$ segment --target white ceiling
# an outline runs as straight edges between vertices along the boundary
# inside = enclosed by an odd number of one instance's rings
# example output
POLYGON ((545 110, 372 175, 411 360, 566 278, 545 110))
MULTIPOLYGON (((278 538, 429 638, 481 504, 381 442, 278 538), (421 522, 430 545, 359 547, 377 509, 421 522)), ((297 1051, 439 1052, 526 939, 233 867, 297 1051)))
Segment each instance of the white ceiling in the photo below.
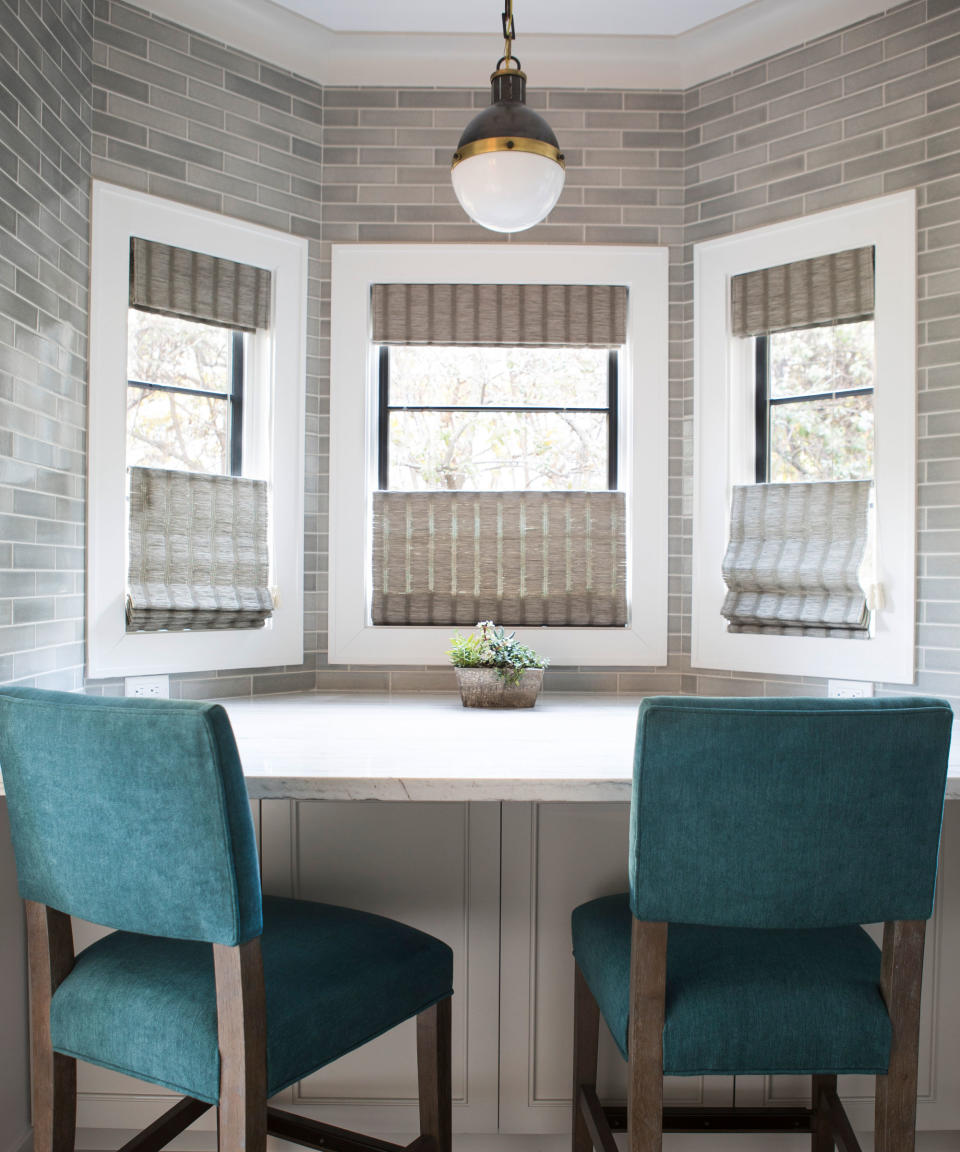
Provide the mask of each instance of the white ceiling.
MULTIPOLYGON (((884 11, 889 0, 752 0, 746 4, 728 0, 515 0, 516 49, 533 87, 684 90, 884 11)), ((504 0, 201 0, 146 0, 151 11, 322 84, 350 86, 482 87, 502 50, 499 25, 504 0)))
MULTIPOLYGON (((525 34, 675 36, 749 4, 739 0, 543 0, 514 0, 514 22, 519 37, 525 34)), ((503 0, 319 0, 275 0, 279 4, 336 32, 491 34, 495 40, 500 31, 503 0)))

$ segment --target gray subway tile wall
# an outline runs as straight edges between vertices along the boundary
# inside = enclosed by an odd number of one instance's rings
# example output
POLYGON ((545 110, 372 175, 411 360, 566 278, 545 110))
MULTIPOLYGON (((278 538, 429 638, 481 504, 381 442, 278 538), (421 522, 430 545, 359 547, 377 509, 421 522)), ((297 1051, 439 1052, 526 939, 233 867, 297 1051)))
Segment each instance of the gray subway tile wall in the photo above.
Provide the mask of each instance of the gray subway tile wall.
POLYGON ((0 681, 21 681, 51 688, 76 689, 83 685, 83 612, 88 243, 93 12, 85 0, 58 0, 54 3, 5 0, 0 7, 0 388, 0 624, 0 681))
MULTIPOLYGON (((35 347, 43 305, 71 318, 70 395, 26 394, 0 425, 0 679, 43 680, 44 651, 69 660, 69 684, 81 684, 79 644, 46 625, 82 627, 82 508, 86 243, 67 244, 36 287, 18 279, 49 251, 51 216, 69 233, 86 219, 86 174, 306 236, 310 245, 305 534, 305 663, 297 668, 215 671, 175 678, 173 693, 192 698, 320 688, 409 691, 453 688, 448 669, 331 667, 326 654, 330 244, 355 241, 505 242, 466 220, 450 187, 448 159, 467 117, 488 101, 487 89, 322 87, 117 0, 95 0, 95 23, 80 0, 61 2, 90 33, 93 140, 74 155, 61 141, 90 119, 81 109, 49 134, 69 163, 54 182, 66 203, 36 195, 44 177, 30 125, 50 83, 29 30, 26 51, 35 71, 18 71, 16 58, 0 77, 20 115, 0 122, 0 213, 5 259, 0 280, 0 348, 47 378, 50 349, 35 347), (8 239, 22 245, 9 250, 30 268, 6 264, 8 239)), ((523 242, 661 244, 670 247, 670 504, 669 663, 667 669, 552 669, 546 689, 743 694, 825 693, 825 681, 689 669, 692 514, 693 242, 906 187, 918 188, 920 265, 918 688, 960 699, 960 42, 960 7, 945 0, 913 0, 868 20, 685 91, 531 90, 530 103, 547 112, 568 154, 564 195, 548 221, 516 239, 523 242)), ((0 0, 36 31, 38 4, 0 0)), ((90 691, 119 691, 118 682, 87 683, 90 691)))
MULTIPOLYGON (((693 269, 690 242, 914 186, 918 197, 918 603, 917 690, 960 699, 960 615, 955 598, 960 586, 960 535, 953 529, 960 499, 960 440, 952 432, 958 415, 960 346, 955 334, 960 302, 960 184, 960 44, 953 38, 960 29, 959 5, 916 0, 795 51, 781 54, 754 68, 685 93, 686 110, 700 122, 688 137, 688 157, 705 142, 733 141, 724 151, 723 171, 735 179, 736 189, 720 214, 701 195, 688 196, 683 273, 684 404, 693 402, 693 269), (744 107, 771 79, 803 78, 792 93, 760 103, 761 122, 751 131, 716 130, 717 116, 702 114, 720 86, 750 73, 750 88, 736 90, 735 103, 744 107), (747 152, 754 146, 767 147, 763 205, 751 205, 747 194, 765 160, 747 152), (797 173, 776 171, 777 164, 792 157, 803 160, 797 173)), ((713 671, 697 676, 697 693, 756 693, 759 679, 713 671)), ((692 460, 688 454, 678 461, 685 496, 679 518, 689 533, 692 460)), ((716 174, 711 160, 698 157, 686 170, 688 193, 716 174)), ((769 695, 796 690, 793 684, 761 677, 759 687, 769 695)), ((680 616, 685 630, 689 623, 689 576, 684 566, 680 616)), ((681 651, 689 652, 689 636, 684 632, 681 651)), ((899 686, 880 686, 880 692, 900 691, 899 686)))

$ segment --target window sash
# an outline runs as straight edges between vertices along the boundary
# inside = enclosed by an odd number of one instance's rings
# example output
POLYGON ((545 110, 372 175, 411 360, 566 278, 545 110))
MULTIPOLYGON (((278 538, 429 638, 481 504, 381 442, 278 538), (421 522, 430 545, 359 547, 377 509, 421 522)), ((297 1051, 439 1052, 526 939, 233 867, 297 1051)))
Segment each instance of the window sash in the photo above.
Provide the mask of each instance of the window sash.
POLYGON ((382 491, 390 490, 389 479, 390 413, 396 411, 512 412, 575 412, 604 414, 607 418, 607 488, 612 491, 618 487, 618 462, 619 354, 616 349, 609 349, 607 361, 607 406, 494 405, 391 405, 390 400, 390 368, 389 345, 380 345, 378 361, 378 417, 377 436, 378 488, 382 491))
POLYGON ((781 397, 770 397, 769 334, 763 333, 755 337, 755 482, 761 484, 769 482, 771 451, 770 425, 771 408, 776 406, 814 402, 825 399, 839 399, 861 395, 873 395, 875 390, 872 386, 815 393, 806 393, 781 397))
POLYGON ((148 381, 127 379, 128 389, 132 387, 151 392, 166 392, 210 398, 229 404, 230 412, 229 472, 230 476, 242 476, 243 466, 244 366, 245 362, 244 335, 242 330, 235 329, 231 331, 230 368, 230 390, 226 392, 194 388, 187 385, 170 385, 148 381))

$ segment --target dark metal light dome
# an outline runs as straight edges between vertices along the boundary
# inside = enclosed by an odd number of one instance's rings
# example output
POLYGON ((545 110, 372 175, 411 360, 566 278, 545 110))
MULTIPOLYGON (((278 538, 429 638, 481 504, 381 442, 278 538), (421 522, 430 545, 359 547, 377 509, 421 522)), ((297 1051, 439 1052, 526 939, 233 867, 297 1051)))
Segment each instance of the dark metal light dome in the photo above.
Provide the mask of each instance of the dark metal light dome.
POLYGON ((554 133, 545 119, 526 105, 526 75, 511 54, 511 42, 515 36, 511 0, 507 0, 503 18, 505 53, 491 77, 491 104, 467 124, 452 160, 452 181, 458 200, 473 220, 492 230, 506 232, 522 231, 541 221, 555 205, 564 184, 564 160, 554 133))

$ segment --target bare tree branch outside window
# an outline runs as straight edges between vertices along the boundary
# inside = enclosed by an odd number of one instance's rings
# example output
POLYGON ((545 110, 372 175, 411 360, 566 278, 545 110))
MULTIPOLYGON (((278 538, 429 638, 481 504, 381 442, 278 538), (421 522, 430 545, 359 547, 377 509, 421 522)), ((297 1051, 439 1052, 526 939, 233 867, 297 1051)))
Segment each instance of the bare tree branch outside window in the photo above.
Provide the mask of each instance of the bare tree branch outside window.
POLYGON ((608 418, 607 411, 607 350, 581 348, 390 347, 390 409, 412 406, 415 411, 391 410, 389 420, 389 488, 409 490, 601 490, 607 487, 608 418), (602 411, 583 412, 565 411, 572 408, 596 408, 602 411))
POLYGON ((230 354, 232 331, 226 328, 130 309, 128 315, 128 379, 132 381, 127 390, 127 464, 216 474, 228 474, 230 458, 230 354), (217 396, 191 395, 187 392, 154 391, 139 384, 155 384, 222 394, 217 396))

